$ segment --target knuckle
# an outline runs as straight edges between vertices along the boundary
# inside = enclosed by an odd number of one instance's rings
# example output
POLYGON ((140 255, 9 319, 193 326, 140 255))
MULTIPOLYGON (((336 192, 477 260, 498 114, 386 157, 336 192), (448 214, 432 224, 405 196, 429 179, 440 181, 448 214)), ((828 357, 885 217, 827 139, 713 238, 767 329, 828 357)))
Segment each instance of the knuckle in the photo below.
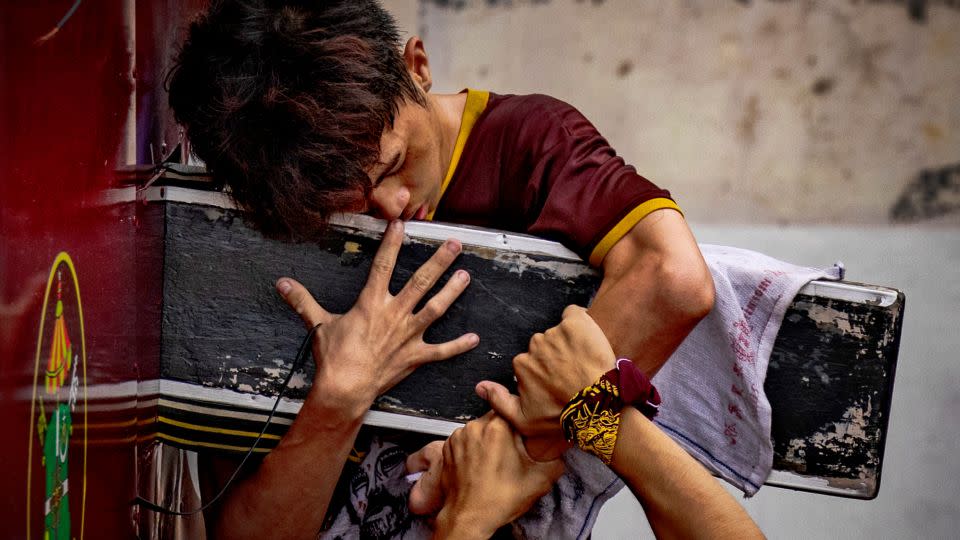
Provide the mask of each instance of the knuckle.
MULTIPOLYGON (((447 450, 449 445, 450 446, 459 444, 463 437, 465 436, 464 433, 465 426, 456 429, 450 436, 444 446, 444 450, 447 450)), ((469 424, 466 425, 469 426, 469 424)))
POLYGON ((512 364, 514 372, 518 373, 524 370, 526 366, 526 362, 528 361, 529 355, 525 353, 523 353, 514 357, 512 364))
POLYGON ((305 294, 301 294, 295 298, 291 299, 291 306, 294 311, 304 319, 311 318, 308 313, 309 309, 309 303, 308 299, 309 297, 305 294))
POLYGON ((305 300, 302 294, 296 293, 292 293, 289 298, 289 302, 292 309, 297 313, 302 315, 305 308, 305 300))
POLYGON ((420 311, 421 316, 429 320, 434 320, 442 315, 444 311, 443 306, 441 305, 440 301, 435 298, 427 302, 420 311))
POLYGON ((389 274, 391 270, 391 266, 389 262, 385 258, 381 257, 375 257, 372 262, 371 269, 371 273, 389 274))
POLYGON ((429 276, 423 273, 417 272, 411 279, 411 284, 413 288, 417 291, 421 293, 425 293, 431 287, 432 281, 429 276))

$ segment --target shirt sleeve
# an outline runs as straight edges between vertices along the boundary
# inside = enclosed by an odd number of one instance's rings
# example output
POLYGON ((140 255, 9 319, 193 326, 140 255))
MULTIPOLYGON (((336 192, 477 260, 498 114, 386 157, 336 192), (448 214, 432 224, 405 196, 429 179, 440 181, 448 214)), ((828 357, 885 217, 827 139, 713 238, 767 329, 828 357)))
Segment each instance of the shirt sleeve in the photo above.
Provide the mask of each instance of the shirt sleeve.
POLYGON ((520 143, 535 150, 529 160, 533 169, 522 197, 528 221, 528 233, 557 240, 565 244, 594 266, 599 266, 610 249, 642 219, 653 211, 664 208, 680 211, 667 190, 660 188, 642 176, 622 159, 584 116, 571 106, 556 99, 540 96, 540 103, 527 116, 518 137, 530 139, 520 143))

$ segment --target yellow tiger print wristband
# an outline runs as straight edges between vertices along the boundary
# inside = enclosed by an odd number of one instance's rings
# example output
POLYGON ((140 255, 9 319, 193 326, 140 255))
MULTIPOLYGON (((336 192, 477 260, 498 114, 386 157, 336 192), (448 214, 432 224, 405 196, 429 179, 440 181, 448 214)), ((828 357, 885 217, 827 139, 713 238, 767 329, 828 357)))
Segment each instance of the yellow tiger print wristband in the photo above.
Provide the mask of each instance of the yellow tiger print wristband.
POLYGON ((651 418, 656 415, 660 401, 660 397, 656 389, 645 375, 628 359, 619 359, 615 368, 603 374, 597 381, 581 390, 570 400, 561 413, 560 419, 565 438, 582 450, 597 456, 606 465, 610 464, 618 437, 622 408, 627 405, 636 406, 646 417, 651 418))

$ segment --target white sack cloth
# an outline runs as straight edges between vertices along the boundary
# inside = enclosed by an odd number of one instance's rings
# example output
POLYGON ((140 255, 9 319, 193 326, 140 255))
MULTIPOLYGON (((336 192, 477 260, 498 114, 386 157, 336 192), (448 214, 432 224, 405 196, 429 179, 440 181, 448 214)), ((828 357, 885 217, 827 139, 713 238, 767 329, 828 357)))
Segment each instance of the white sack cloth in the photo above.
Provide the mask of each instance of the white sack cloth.
POLYGON ((820 269, 798 266, 747 250, 729 247, 701 244, 700 247, 714 280, 716 291, 715 306, 683 342, 653 380, 661 395, 662 403, 655 422, 703 464, 751 497, 764 482, 772 469, 773 451, 771 440, 771 408, 763 389, 766 373, 774 343, 787 309, 800 289, 808 282, 817 279, 840 279, 842 268, 838 266, 820 269))

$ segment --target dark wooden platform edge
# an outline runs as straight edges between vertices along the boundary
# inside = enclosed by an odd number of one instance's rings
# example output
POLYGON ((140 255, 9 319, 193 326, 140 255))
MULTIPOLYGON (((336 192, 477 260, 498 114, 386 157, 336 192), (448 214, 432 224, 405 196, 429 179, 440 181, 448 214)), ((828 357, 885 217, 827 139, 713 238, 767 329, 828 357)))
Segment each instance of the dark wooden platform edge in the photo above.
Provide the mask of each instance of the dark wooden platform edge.
POLYGON ((798 295, 789 309, 772 353, 765 389, 773 407, 771 438, 774 448, 773 471, 766 484, 863 499, 874 499, 879 491, 903 321, 905 295, 897 291, 895 301, 883 309, 841 300, 798 295), (844 314, 846 318, 830 317, 831 325, 817 321, 832 310, 844 314), (808 326, 820 323, 819 333, 811 333, 808 326), (807 339, 815 334, 818 343, 807 339), (824 422, 823 417, 838 420, 824 422))
MULTIPOLYGON (((163 364, 158 405, 158 438, 182 448, 231 452, 248 450, 267 415, 277 383, 290 365, 284 361, 299 340, 301 328, 276 302, 269 279, 299 267, 319 268, 318 258, 331 257, 357 275, 368 262, 377 242, 367 234, 358 234, 349 250, 341 240, 326 246, 290 245, 267 241, 249 229, 227 207, 171 202, 152 203, 164 206, 166 245, 164 268, 163 364), (183 285, 204 272, 214 272, 199 279, 218 284, 219 293, 198 302, 188 299, 183 285), (225 304, 242 315, 230 324, 202 327, 225 304), (222 260, 257 252, 252 271, 239 272, 222 260), (254 336, 237 336, 237 327, 257 330, 254 336), (208 338, 214 349, 200 343, 200 336, 208 338), (236 294, 264 286, 254 295, 236 294), (219 265, 203 265, 208 256, 219 265), (265 365, 257 368, 250 355, 265 365), (223 382, 224 372, 232 378, 223 382)), ((789 310, 775 344, 765 387, 773 409, 774 471, 767 484, 858 498, 875 498, 879 485, 905 298, 898 292, 894 303, 882 306, 804 295, 798 296, 789 310)), ((409 395, 418 391, 415 383, 401 399, 387 395, 380 400, 369 424, 396 426, 396 417, 415 423, 409 429, 442 435, 452 430, 449 422, 420 418, 439 411, 410 410, 409 395), (387 411, 402 411, 404 415, 383 415, 387 411)), ((285 402, 257 451, 267 451, 278 441, 296 413, 313 374, 311 368, 302 373, 293 400, 285 402)), ((347 308, 360 285, 323 281, 305 284, 320 295, 338 287, 345 293, 324 302, 335 310, 347 308)), ((398 283, 428 256, 437 242, 413 242, 404 250, 406 261, 398 264, 398 283)), ((482 402, 458 401, 454 414, 443 410, 438 414, 459 422, 483 413, 482 402)), ((511 350, 485 352, 488 368, 491 360, 508 383, 511 350)), ((466 264, 490 265, 488 251, 464 257, 466 264)), ((566 294, 583 295, 586 282, 571 285, 566 294)), ((453 327, 440 330, 449 334, 459 331, 453 327)), ((511 343, 507 349, 522 347, 523 343, 511 343)), ((563 300, 549 310, 563 308, 563 300)), ((535 286, 535 280, 521 286, 535 286)))

